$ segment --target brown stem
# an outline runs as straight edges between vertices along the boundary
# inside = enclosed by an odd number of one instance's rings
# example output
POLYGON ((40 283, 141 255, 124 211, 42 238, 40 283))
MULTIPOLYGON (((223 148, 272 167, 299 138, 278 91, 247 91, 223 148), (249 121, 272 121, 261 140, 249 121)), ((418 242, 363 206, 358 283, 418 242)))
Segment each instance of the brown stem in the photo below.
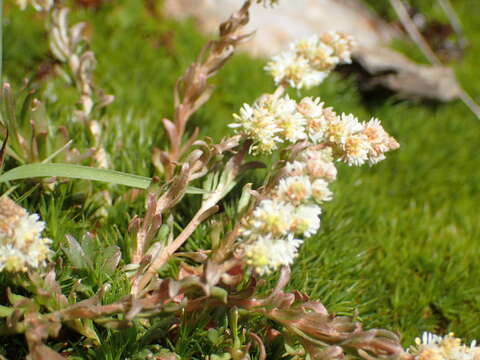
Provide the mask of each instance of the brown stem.
MULTIPOLYGON (((410 17, 407 10, 401 0, 390 0, 391 5, 393 6, 399 17, 402 24, 412 40, 413 40, 428 60, 435 65, 441 65, 440 61, 423 37, 410 17)), ((479 120, 480 118, 480 107, 465 90, 464 88, 459 85, 459 94, 458 96, 479 120)))
POLYGON ((463 32, 461 22, 452 5, 450 1, 448 0, 438 0, 439 3, 442 8, 446 14, 451 24, 459 39, 460 44, 462 48, 466 48, 464 47, 468 45, 468 42, 463 32))
POLYGON ((132 287, 132 294, 137 295, 145 288, 156 273, 168 260, 173 255, 175 251, 179 249, 195 230, 204 220, 219 210, 217 209, 216 202, 210 202, 201 208, 195 215, 188 224, 172 243, 171 243, 161 250, 161 252, 153 261, 145 273, 132 287))
POLYGON ((405 6, 401 0, 390 0, 390 3, 397 13, 402 24, 412 40, 416 43, 424 55, 432 64, 441 65, 440 61, 418 30, 415 24, 410 17, 407 10, 405 6))
POLYGON ((273 95, 274 98, 277 99, 282 96, 285 92, 286 89, 288 85, 284 83, 280 83, 272 95, 273 95))
POLYGON ((459 97, 471 111, 475 114, 478 119, 480 119, 480 107, 472 98, 463 88, 460 88, 460 93, 459 97))
POLYGON ((208 85, 207 80, 219 70, 231 56, 236 46, 250 35, 237 35, 238 30, 248 23, 251 0, 246 0, 240 9, 236 12, 226 21, 220 25, 220 31, 219 39, 211 41, 206 44, 195 62, 187 69, 185 73, 177 82, 174 93, 175 97, 175 110, 174 121, 169 123, 174 129, 164 123, 167 131, 170 145, 170 149, 168 152, 170 162, 178 162, 185 150, 182 145, 182 140, 185 133, 187 123, 192 114, 198 110, 209 98, 212 91, 212 87, 208 85))
POLYGON ((224 261, 227 257, 235 242, 239 234, 241 225, 241 220, 240 218, 235 225, 234 229, 233 229, 225 236, 224 240, 218 249, 215 251, 214 260, 216 263, 220 263, 224 261))

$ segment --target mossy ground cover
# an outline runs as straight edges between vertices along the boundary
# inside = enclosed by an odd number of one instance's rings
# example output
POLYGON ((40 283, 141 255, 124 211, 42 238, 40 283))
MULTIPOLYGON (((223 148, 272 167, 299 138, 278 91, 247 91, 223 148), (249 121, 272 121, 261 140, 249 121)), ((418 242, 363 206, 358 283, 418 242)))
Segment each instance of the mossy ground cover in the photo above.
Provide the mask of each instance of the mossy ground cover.
MULTIPOLYGON (((357 314, 366 327, 381 327, 400 332, 406 345, 423 331, 450 332, 470 340, 480 337, 480 270, 478 266, 480 225, 478 211, 480 180, 480 158, 478 154, 480 123, 462 103, 430 104, 403 101, 396 98, 372 99, 361 96, 353 78, 334 74, 319 87, 303 94, 318 96, 339 112, 353 112, 365 121, 372 116, 380 118, 386 128, 401 143, 401 148, 376 167, 339 168, 339 179, 334 185, 335 199, 323 209, 321 233, 306 242, 294 267, 290 286, 321 300, 331 312, 357 314)), ((71 19, 88 21, 92 35, 92 47, 98 60, 96 79, 100 86, 117 97, 101 119, 107 128, 103 140, 114 169, 146 176, 155 175, 151 160, 152 148, 166 146, 160 120, 172 114, 172 89, 176 79, 195 57, 206 38, 198 33, 191 22, 177 23, 147 9, 142 1, 128 0, 120 4, 108 2, 98 10, 75 9, 71 19)), ((51 192, 42 191, 31 183, 19 184, 12 194, 29 210, 39 213, 45 221, 57 258, 65 258, 58 271, 62 286, 67 292, 76 277, 83 277, 85 295, 92 295, 107 278, 112 285, 104 301, 113 301, 128 293, 128 285, 121 272, 106 275, 100 266, 79 275, 65 256, 65 233, 80 238, 87 231, 96 232, 95 252, 117 243, 123 250, 131 239, 126 230, 131 216, 143 213, 143 198, 131 203, 119 198, 127 189, 118 186, 76 181, 59 185, 51 192), (94 195, 107 188, 116 200, 109 207, 94 195), (107 215, 99 218, 99 209, 107 215)), ((242 104, 273 88, 272 82, 263 71, 264 61, 238 53, 213 80, 216 90, 210 102, 196 114, 190 125, 201 127, 201 134, 218 140, 230 132, 227 125, 242 104)), ((31 11, 21 12, 7 4, 4 28, 4 75, 18 91, 23 77, 35 76, 51 63, 41 17, 31 11)), ((147 345, 139 341, 145 332, 139 326, 121 331, 99 330, 101 346, 87 348, 81 337, 67 332, 49 345, 59 348, 69 345, 77 358, 108 359, 140 358, 147 345)), ((453 65, 463 86, 473 94, 480 94, 480 85, 476 81, 480 50, 478 38, 480 2, 464 0, 454 4, 465 25, 465 32, 470 44, 462 61, 453 65)), ((70 117, 77 94, 59 79, 38 81, 40 89, 48 82, 46 108, 52 124, 65 124, 73 135, 75 146, 81 150, 87 148, 86 134, 70 117)), ((192 323, 182 328, 176 343, 160 342, 184 358, 199 358, 217 350, 214 340, 206 340, 204 327, 192 323)), ((22 338, 0 338, 0 354, 12 359, 24 357, 26 349, 22 338)), ((427 0, 418 5, 433 17, 442 18, 439 8, 427 0)), ((200 227, 189 246, 193 248, 208 242, 200 227)), ((12 285, 7 275, 0 273, 0 289, 12 285)), ((192 213, 190 207, 185 205, 184 218, 177 219, 180 225, 192 213)), ((249 180, 255 182, 260 177, 251 172, 249 180)), ((175 272, 175 263, 167 271, 175 272)), ((2 290, 0 302, 6 301, 2 290)))

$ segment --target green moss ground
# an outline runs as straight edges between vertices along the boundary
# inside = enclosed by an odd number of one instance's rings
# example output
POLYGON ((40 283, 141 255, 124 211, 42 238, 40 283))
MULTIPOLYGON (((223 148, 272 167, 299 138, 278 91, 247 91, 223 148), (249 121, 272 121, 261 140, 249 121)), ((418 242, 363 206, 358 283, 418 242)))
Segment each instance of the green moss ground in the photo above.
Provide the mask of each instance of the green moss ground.
MULTIPOLYGON (((480 224, 479 217, 480 159, 479 155, 480 123, 461 102, 437 105, 407 102, 394 98, 378 101, 362 99, 353 80, 334 74, 320 87, 307 93, 320 97, 339 112, 352 112, 365 120, 372 116, 382 119, 385 128, 399 140, 401 148, 376 167, 351 168, 340 166, 338 180, 334 185, 335 198, 323 211, 321 233, 306 242, 294 267, 291 287, 304 291, 321 300, 332 312, 352 314, 357 309, 365 327, 382 327, 400 332, 406 345, 423 331, 444 333, 452 331, 469 340, 480 337, 480 224)), ((108 129, 104 140, 115 169, 148 176, 154 175, 150 160, 151 148, 165 146, 160 120, 172 114, 172 89, 174 82, 198 52, 205 39, 195 31, 192 22, 178 23, 149 15, 140 1, 126 0, 120 5, 110 3, 98 11, 80 10, 75 12, 75 18, 88 20, 91 25, 93 45, 98 61, 96 76, 100 85, 116 96, 116 101, 108 109, 103 119, 108 129)), ((99 247, 117 243, 123 248, 129 239, 125 232, 130 215, 143 212, 142 200, 132 204, 119 201, 107 210, 108 216, 100 225, 94 215, 99 206, 89 194, 105 189, 107 185, 77 182, 61 185, 51 194, 41 194, 35 190, 21 203, 44 218, 58 255, 64 257, 65 233, 80 237, 86 230, 99 229, 99 247)), ((212 99, 192 120, 192 125, 201 126, 202 133, 218 140, 229 133, 227 125, 242 103, 253 101, 261 92, 272 90, 272 82, 262 70, 265 61, 238 54, 213 81, 217 87, 212 99)), ((41 19, 30 12, 22 13, 7 5, 4 35, 4 69, 6 77, 18 88, 22 77, 31 75, 48 56, 41 19)), ((480 2, 463 0, 455 3, 471 44, 464 59, 453 65, 463 85, 471 94, 480 94, 478 78, 480 18, 480 2)), ((108 359, 141 358, 142 345, 138 341, 139 329, 117 332, 100 331, 102 345, 81 356, 81 338, 66 337, 79 358, 108 359)), ((75 146, 86 149, 85 136, 70 120, 64 105, 73 105, 76 95, 57 79, 52 90, 59 100, 46 106, 53 124, 67 124, 74 134, 75 146)), ((171 347, 184 358, 198 358, 216 347, 202 340, 200 330, 187 329, 171 347)), ((22 356, 23 339, 19 338, 0 338, 0 353, 11 359, 22 356)), ((121 274, 115 274, 107 298, 112 301, 128 291, 121 274)), ((86 293, 95 291, 104 280, 97 271, 85 275, 86 293)), ((65 290, 71 286, 74 273, 67 260, 59 275, 65 290)), ((419 5, 434 17, 441 18, 440 9, 422 0, 419 5)), ((14 191, 15 198, 31 189, 33 185, 23 184, 14 191)), ((10 284, 8 277, 0 274, 0 290, 10 284)), ((126 188, 110 187, 113 194, 122 194, 126 188)), ((384 2, 374 2, 374 6, 386 8, 384 2)), ((193 241, 202 241, 200 230, 193 241)))

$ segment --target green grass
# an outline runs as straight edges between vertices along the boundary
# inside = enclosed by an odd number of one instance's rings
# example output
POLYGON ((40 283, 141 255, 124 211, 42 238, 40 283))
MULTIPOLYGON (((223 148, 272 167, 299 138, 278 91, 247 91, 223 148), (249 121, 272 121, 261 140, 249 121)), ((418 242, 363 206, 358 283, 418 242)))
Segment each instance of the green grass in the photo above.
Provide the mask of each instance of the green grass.
MULTIPOLYGON (((478 154, 480 123, 461 102, 432 105, 400 101, 394 98, 381 101, 361 98, 354 81, 334 74, 320 87, 307 93, 318 96, 341 112, 353 112, 366 121, 371 115, 382 119, 385 128, 399 140, 401 148, 376 167, 349 168, 343 165, 339 169, 339 179, 334 185, 335 199, 323 209, 321 233, 306 242, 294 267, 290 287, 304 291, 323 302, 330 311, 350 314, 357 309, 366 328, 383 327, 402 333, 404 344, 408 344, 423 331, 452 332, 469 340, 480 337, 480 266, 478 203, 480 199, 480 158, 478 154)), ((98 62, 97 83, 117 97, 102 119, 107 129, 104 141, 114 169, 146 176, 155 175, 150 159, 152 147, 164 147, 165 139, 159 120, 172 115, 172 88, 176 79, 197 54, 206 38, 195 31, 192 22, 180 23, 150 16, 139 1, 129 0, 120 5, 109 2, 98 11, 78 10, 74 17, 91 23, 93 46, 98 62)), ((76 181, 60 185, 50 192, 35 190, 21 203, 33 212, 38 212, 47 223, 49 236, 59 257, 65 258, 66 233, 81 239, 86 231, 98 233, 95 249, 116 245, 124 250, 131 239, 127 232, 128 218, 143 211, 143 198, 131 203, 117 198, 129 189, 122 187, 76 181), (94 194, 108 188, 116 199, 113 206, 106 206, 94 194), (106 217, 97 217, 99 211, 106 211, 106 217)), ((229 133, 227 125, 242 103, 250 102, 263 92, 273 89, 272 81, 261 71, 265 61, 238 54, 214 80, 217 90, 210 101, 192 120, 191 126, 201 126, 202 133, 218 140, 229 133)), ((4 74, 18 89, 24 76, 32 76, 48 58, 41 19, 31 11, 22 13, 7 5, 4 35, 4 74)), ((138 323, 134 328, 119 332, 100 330, 101 346, 86 348, 80 337, 64 335, 78 359, 142 359, 153 346, 137 341, 145 332, 138 323)), ((455 3, 471 44, 462 62, 453 65, 464 87, 473 94, 480 94, 480 85, 477 80, 480 46, 478 38, 480 2, 464 0, 455 3)), ((66 124, 74 136, 75 146, 82 150, 90 146, 84 133, 71 120, 65 106, 73 107, 76 95, 58 79, 49 92, 58 100, 45 104, 52 124, 66 124)), ((205 330, 187 324, 180 332, 177 343, 171 344, 158 340, 163 346, 175 351, 183 358, 199 358, 222 347, 206 338, 205 330)), ((105 279, 98 276, 99 269, 84 272, 74 271, 67 258, 58 273, 63 288, 67 293, 76 278, 83 277, 83 294, 90 297, 105 279)), ((12 359, 23 357, 23 338, 0 338, 0 354, 12 359)), ((120 273, 115 273, 105 301, 113 301, 128 292, 128 286, 120 273)), ((32 184, 22 184, 12 193, 17 197, 32 189, 32 184)), ((189 246, 195 247, 204 238, 200 228, 189 246)), ((0 289, 12 284, 9 278, 0 273, 0 289)), ((435 6, 427 12, 435 17, 442 17, 435 6)), ((60 347, 60 343, 52 340, 49 345, 60 347)), ((421 7, 426 10, 429 2, 423 1, 421 7)), ((190 214, 186 205, 184 218, 190 214)), ((1 291, 0 302, 6 301, 1 291)))

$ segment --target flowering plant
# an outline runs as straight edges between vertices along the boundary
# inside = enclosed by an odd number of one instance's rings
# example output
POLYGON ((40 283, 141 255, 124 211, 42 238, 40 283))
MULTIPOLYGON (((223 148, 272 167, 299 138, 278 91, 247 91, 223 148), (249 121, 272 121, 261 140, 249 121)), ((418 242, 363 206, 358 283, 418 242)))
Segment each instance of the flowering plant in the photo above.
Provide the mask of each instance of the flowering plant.
MULTIPOLYGON (((380 329, 364 330, 356 319, 329 313, 322 304, 297 291, 286 291, 291 267, 303 242, 318 233, 323 203, 334 200, 330 184, 337 178, 337 164, 344 163, 350 166, 373 165, 384 159, 386 153, 400 146, 384 129, 375 117, 364 123, 351 114, 338 113, 318 98, 305 97, 297 101, 288 94, 289 87, 299 90, 319 85, 337 64, 350 62, 355 43, 351 36, 334 32, 308 38, 292 44, 289 50, 273 58, 265 67, 278 87, 271 93, 260 95, 252 105, 246 104, 234 114, 230 124, 233 134, 217 143, 209 138, 200 139, 198 130, 189 131, 188 123, 194 113, 207 102, 213 90, 208 81, 224 66, 239 45, 252 35, 243 33, 253 1, 247 0, 240 9, 219 27, 219 37, 207 43, 199 55, 177 82, 174 91, 174 111, 172 119, 162 120, 168 142, 163 149, 152 149, 152 164, 159 175, 148 180, 145 215, 130 217, 125 244, 97 245, 93 230, 78 240, 68 233, 62 243, 65 259, 78 272, 100 269, 94 279, 72 277, 68 295, 56 270, 64 264, 49 248, 52 241, 42 236, 46 224, 4 195, 0 201, 0 271, 11 275, 13 284, 24 296, 7 289, 8 306, 0 306, 0 335, 25 334, 30 359, 61 359, 69 353, 59 345, 55 350, 46 344, 66 327, 85 337, 92 346, 98 345, 100 328, 116 330, 137 325, 145 329, 140 341, 152 346, 145 358, 173 359, 177 356, 152 345, 174 342, 189 321, 205 329, 211 342, 218 346, 208 359, 266 359, 280 343, 279 358, 340 359, 346 355, 372 359, 423 359, 431 356, 452 359, 464 355, 470 358, 479 353, 475 347, 466 347, 451 336, 444 338, 429 335, 408 352, 401 346, 399 337, 392 332, 380 329), (188 194, 201 195, 194 213, 182 227, 176 222, 188 194), (267 167, 262 184, 255 189, 249 182, 239 190, 241 178, 246 170, 267 167), (112 302, 107 298, 112 276, 120 276, 126 284, 126 294, 112 302), (192 250, 188 245, 199 231, 209 240, 207 247, 192 250), (277 284, 265 291, 265 279, 268 274, 277 276, 277 284), (236 190, 240 192, 231 205, 224 199, 236 190), (250 157, 260 156, 267 160, 268 166, 250 157), (90 281, 97 286, 95 293, 84 284, 90 281)), ((71 114, 92 137, 96 155, 101 147, 101 128, 95 110, 108 105, 114 98, 105 94, 92 82, 93 54, 81 46, 83 25, 68 27, 66 17, 68 11, 57 2, 31 1, 32 5, 46 16, 52 52, 61 67, 57 72, 80 92, 79 101, 71 114)), ((1 158, 16 153, 8 144, 8 126, 1 158)), ((108 155, 104 151, 96 167, 108 167, 108 155)), ((15 168, 3 174, 0 178, 11 180, 15 168)), ((17 139, 24 139, 20 131, 11 128, 17 139)), ((87 179, 99 169, 88 169, 87 179)), ((272 6, 275 1, 257 1, 272 6)), ((131 192, 122 196, 134 197, 139 195, 131 192)), ((14 145, 22 148, 26 141, 14 145)), ((105 178, 91 176, 92 181, 105 178)))

